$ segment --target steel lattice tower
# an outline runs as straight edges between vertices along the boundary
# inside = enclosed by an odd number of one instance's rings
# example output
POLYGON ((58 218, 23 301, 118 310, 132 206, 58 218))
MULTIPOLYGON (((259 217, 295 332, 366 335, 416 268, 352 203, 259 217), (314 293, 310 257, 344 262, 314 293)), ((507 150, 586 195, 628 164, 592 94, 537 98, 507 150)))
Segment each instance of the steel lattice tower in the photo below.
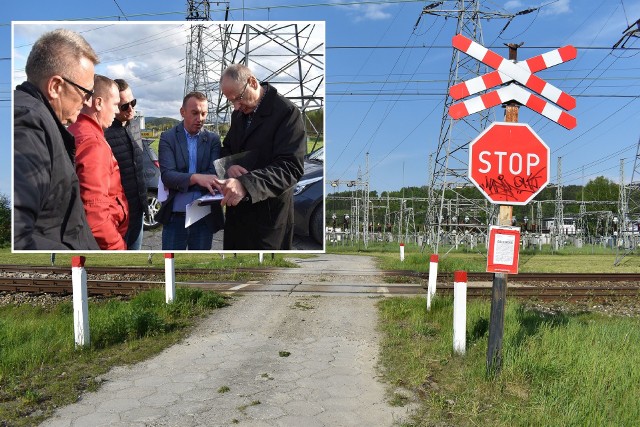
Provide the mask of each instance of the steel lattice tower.
MULTIPOLYGON (((213 52, 220 51, 220 47, 224 45, 225 37, 224 30, 225 26, 213 26, 205 24, 190 24, 188 42, 186 46, 186 61, 184 95, 192 91, 200 91, 206 95, 208 102, 208 112, 207 123, 217 126, 219 122, 216 112, 221 100, 219 90, 214 90, 218 85, 220 74, 226 65, 215 57, 210 57, 213 52)), ((211 12, 209 0, 187 0, 187 21, 211 21, 211 12)), ((225 2, 228 10, 228 2, 225 2)))
MULTIPOLYGON (((251 24, 227 22, 205 22, 211 19, 210 0, 187 0, 187 21, 199 21, 190 25, 186 53, 185 93, 195 90, 205 93, 209 102, 209 112, 208 123, 217 126, 230 121, 230 108, 219 89, 219 82, 222 71, 229 65, 235 63, 242 63, 250 67, 260 81, 272 83, 278 91, 293 102, 304 112, 322 108, 324 103, 324 29, 312 23, 299 24, 294 22, 261 23, 251 24)), ((215 2, 226 5, 225 21, 228 16, 229 2, 215 2)), ((322 129, 313 129, 322 133, 322 129)), ((307 119, 307 126, 312 123, 307 119)))
MULTIPOLYGON (((430 241, 434 248, 435 253, 438 253, 439 236, 441 228, 441 220, 444 216, 444 194, 447 189, 455 191, 455 188, 472 185, 467 178, 468 164, 468 145, 488 124, 490 112, 486 111, 471 115, 457 121, 450 118, 448 114, 449 107, 456 101, 449 96, 449 88, 457 83, 484 74, 488 69, 476 60, 454 49, 450 65, 449 74, 437 148, 431 169, 429 188, 429 204, 426 221, 430 241)), ((443 1, 434 2, 423 9, 422 14, 438 16, 457 20, 456 34, 462 34, 484 45, 481 23, 481 19, 512 19, 516 15, 482 9, 480 0, 457 0, 455 9, 445 9, 443 1)), ((496 214, 497 210, 494 205, 489 205, 486 215, 488 224, 496 214)), ((485 206, 477 206, 481 210, 485 210, 485 206)))

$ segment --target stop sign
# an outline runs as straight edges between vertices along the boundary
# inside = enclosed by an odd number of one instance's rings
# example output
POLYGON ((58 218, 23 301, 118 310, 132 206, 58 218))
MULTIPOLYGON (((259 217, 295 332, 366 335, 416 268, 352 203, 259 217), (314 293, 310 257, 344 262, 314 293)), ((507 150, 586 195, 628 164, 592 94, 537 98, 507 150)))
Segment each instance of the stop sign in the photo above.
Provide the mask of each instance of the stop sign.
POLYGON ((549 148, 527 124, 517 123, 494 122, 469 144, 469 178, 484 195, 494 204, 525 205, 549 183, 549 148))

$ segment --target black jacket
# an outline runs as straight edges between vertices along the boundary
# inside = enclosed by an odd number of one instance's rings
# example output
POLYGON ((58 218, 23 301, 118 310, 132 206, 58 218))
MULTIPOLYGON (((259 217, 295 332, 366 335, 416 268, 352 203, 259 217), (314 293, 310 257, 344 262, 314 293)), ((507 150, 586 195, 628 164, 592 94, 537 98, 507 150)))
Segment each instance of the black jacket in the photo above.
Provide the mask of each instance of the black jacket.
POLYGON ((14 97, 14 250, 100 250, 91 232, 80 195, 79 186, 74 164, 75 148, 74 138, 64 127, 41 92, 33 84, 26 82, 16 88, 14 97))
POLYGON ((241 203, 235 207, 227 206, 225 218, 224 250, 287 250, 292 248, 294 215, 293 208, 293 189, 304 172, 304 156, 306 149, 306 140, 305 127, 300 110, 290 101, 278 93, 274 87, 268 84, 263 84, 267 91, 252 119, 249 129, 245 129, 247 117, 239 110, 233 112, 230 130, 224 140, 222 151, 223 156, 250 151, 250 162, 243 165, 250 172, 238 178, 248 192, 251 201, 241 203))
POLYGON ((126 196, 129 208, 129 226, 126 236, 128 237, 127 246, 129 246, 136 240, 139 235, 142 224, 141 220, 147 208, 147 198, 146 183, 144 178, 143 155, 142 150, 129 131, 120 121, 116 119, 109 128, 105 130, 105 136, 119 165, 122 185, 126 196))

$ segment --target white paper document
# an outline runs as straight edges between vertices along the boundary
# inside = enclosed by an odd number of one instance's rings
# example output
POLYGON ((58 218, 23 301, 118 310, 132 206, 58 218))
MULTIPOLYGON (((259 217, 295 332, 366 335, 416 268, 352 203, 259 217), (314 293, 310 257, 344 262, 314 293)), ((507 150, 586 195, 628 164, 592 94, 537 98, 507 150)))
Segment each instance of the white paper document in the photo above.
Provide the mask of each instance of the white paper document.
POLYGON ((162 203, 163 202, 167 200, 169 194, 168 191, 164 185, 160 176, 158 180, 157 195, 157 200, 162 203))
POLYGON ((511 265, 514 263, 515 241, 516 236, 510 235, 498 234, 495 239, 495 242, 493 262, 494 264, 511 265))
POLYGON ((219 193, 214 194, 208 194, 201 197, 195 200, 191 203, 186 205, 185 224, 185 229, 207 215, 211 212, 211 204, 217 201, 222 200, 223 195, 219 193))

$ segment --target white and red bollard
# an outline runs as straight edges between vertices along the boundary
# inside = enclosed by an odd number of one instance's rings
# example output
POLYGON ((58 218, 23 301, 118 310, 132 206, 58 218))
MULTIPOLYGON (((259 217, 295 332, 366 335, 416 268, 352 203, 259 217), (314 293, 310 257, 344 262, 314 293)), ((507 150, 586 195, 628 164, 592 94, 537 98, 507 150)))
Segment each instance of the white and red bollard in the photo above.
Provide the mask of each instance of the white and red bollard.
POLYGON ((430 310, 433 297, 435 296, 437 279, 438 269, 438 264, 439 256, 436 254, 432 254, 430 258, 429 275, 428 279, 427 298, 427 310, 430 310))
POLYGON ((467 286, 467 272, 463 271, 454 271, 454 293, 453 316, 453 349, 456 354, 465 354, 466 350, 466 308, 467 286))
POLYGON ((174 253, 164 253, 165 263, 165 283, 166 281, 165 290, 165 300, 167 304, 172 303, 175 299, 175 294, 176 290, 175 283, 175 264, 174 253))
POLYGON ((404 254, 404 243, 400 243, 400 261, 403 262, 404 262, 405 255, 404 254))
POLYGON ((86 346, 90 344, 90 336, 88 311, 87 275, 84 266, 86 258, 82 256, 72 256, 72 280, 73 302, 74 326, 75 346, 86 346))

